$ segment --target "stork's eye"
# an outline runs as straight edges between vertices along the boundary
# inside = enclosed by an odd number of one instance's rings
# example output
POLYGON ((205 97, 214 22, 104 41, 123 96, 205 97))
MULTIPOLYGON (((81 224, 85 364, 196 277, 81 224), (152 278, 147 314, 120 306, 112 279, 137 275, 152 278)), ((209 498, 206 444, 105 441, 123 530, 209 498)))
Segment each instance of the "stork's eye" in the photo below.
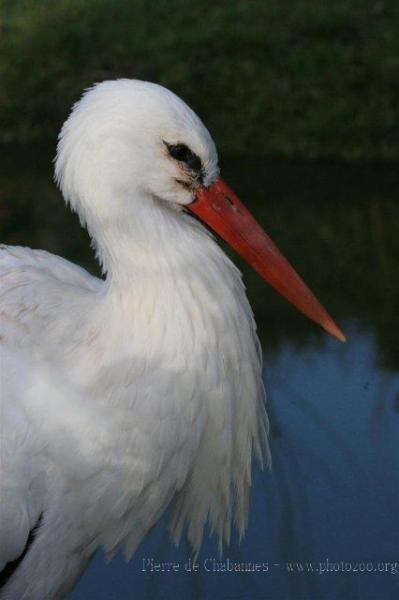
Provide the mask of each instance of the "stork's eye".
POLYGON ((174 145, 168 145, 168 149, 171 156, 175 159, 179 161, 186 162, 190 159, 193 153, 191 151, 186 145, 182 144, 178 144, 174 145))
POLYGON ((166 146, 171 157, 180 162, 184 163, 191 169, 196 171, 200 171, 202 166, 201 159, 184 144, 169 144, 166 142, 164 142, 166 146))

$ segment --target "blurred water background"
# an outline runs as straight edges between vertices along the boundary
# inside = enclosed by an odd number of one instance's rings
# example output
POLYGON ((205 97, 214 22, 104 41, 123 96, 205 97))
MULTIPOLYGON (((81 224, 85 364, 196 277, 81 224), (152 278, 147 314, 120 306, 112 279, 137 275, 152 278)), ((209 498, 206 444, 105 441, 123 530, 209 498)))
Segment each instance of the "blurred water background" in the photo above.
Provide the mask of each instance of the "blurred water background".
POLYGON ((338 0, 331 2, 240 0, 229 1, 143 0, 3 0, 0 6, 0 240, 5 243, 27 245, 60 254, 98 274, 86 234, 64 206, 51 178, 57 131, 80 92, 95 81, 123 76, 150 79, 172 88, 195 108, 209 127, 220 150, 223 177, 231 184, 346 332, 349 342, 341 345, 297 313, 238 258, 230 255, 243 271, 263 347, 274 470, 263 473, 255 465, 249 525, 244 541, 234 538, 221 559, 214 539, 208 535, 198 558, 198 572, 185 571, 191 550, 184 541, 177 550, 168 542, 167 514, 126 565, 119 554, 108 567, 99 553, 73 593, 70 600, 218 599, 245 600, 396 600, 399 596, 399 194, 399 4, 393 0, 338 0), (178 562, 179 572, 149 572, 148 562, 178 562), (228 571, 227 559, 241 566, 240 571, 228 571))

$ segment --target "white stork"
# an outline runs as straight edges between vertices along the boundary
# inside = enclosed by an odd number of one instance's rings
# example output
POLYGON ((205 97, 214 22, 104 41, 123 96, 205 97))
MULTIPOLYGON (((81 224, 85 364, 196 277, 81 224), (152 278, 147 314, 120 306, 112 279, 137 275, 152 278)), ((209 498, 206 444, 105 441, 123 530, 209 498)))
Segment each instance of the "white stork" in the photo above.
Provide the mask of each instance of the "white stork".
POLYGON ((234 247, 257 271, 301 310, 342 341, 343 334, 227 185, 220 179, 215 145, 201 121, 183 101, 159 85, 133 80, 119 80, 100 83, 84 94, 61 129, 54 175, 68 204, 89 232, 105 278, 99 279, 64 259, 41 250, 1 246, 0 261, 1 429, 0 530, 1 598, 9 600, 60 600, 71 589, 98 548, 111 555, 122 548, 129 558, 151 527, 155 524, 173 498, 177 502, 170 532, 177 541, 185 529, 194 551, 198 551, 207 519, 222 544, 229 542, 232 521, 242 536, 246 525, 252 454, 269 463, 259 341, 240 274, 192 212, 234 247))

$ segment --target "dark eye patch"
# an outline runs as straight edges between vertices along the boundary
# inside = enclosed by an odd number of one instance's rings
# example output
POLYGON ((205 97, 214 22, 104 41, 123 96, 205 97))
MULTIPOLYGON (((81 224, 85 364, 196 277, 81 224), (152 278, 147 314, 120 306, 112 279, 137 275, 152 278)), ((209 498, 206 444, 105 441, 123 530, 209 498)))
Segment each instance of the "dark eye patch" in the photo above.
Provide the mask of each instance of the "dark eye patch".
POLYGON ((195 153, 191 151, 189 147, 184 144, 169 144, 166 142, 164 142, 166 146, 171 157, 178 161, 183 163, 187 165, 190 169, 196 171, 200 171, 202 167, 201 159, 195 153))

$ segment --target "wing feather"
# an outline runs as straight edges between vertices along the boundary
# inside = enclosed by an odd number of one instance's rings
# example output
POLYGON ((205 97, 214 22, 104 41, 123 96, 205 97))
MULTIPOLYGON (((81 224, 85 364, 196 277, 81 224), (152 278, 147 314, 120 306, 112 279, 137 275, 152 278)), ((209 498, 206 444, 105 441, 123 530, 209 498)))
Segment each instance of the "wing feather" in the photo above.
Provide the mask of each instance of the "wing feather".
POLYGON ((31 342, 34 346, 40 338, 40 334, 50 326, 52 322, 59 321, 60 308, 67 306, 69 300, 73 303, 89 293, 98 291, 103 282, 80 267, 62 258, 44 251, 21 247, 0 245, 0 342, 14 349, 21 343, 25 344, 31 342))
POLYGON ((68 314, 73 312, 73 303, 98 290, 102 282, 88 274, 85 270, 59 257, 43 251, 0 245, 0 369, 1 373, 0 396, 0 571, 3 566, 6 574, 9 570, 6 564, 15 561, 24 553, 29 537, 45 507, 46 492, 43 471, 38 463, 41 450, 38 440, 23 404, 23 395, 29 387, 29 363, 38 345, 42 344, 48 354, 53 353, 52 338, 56 347, 61 325, 73 333, 73 328, 68 321, 68 314))

